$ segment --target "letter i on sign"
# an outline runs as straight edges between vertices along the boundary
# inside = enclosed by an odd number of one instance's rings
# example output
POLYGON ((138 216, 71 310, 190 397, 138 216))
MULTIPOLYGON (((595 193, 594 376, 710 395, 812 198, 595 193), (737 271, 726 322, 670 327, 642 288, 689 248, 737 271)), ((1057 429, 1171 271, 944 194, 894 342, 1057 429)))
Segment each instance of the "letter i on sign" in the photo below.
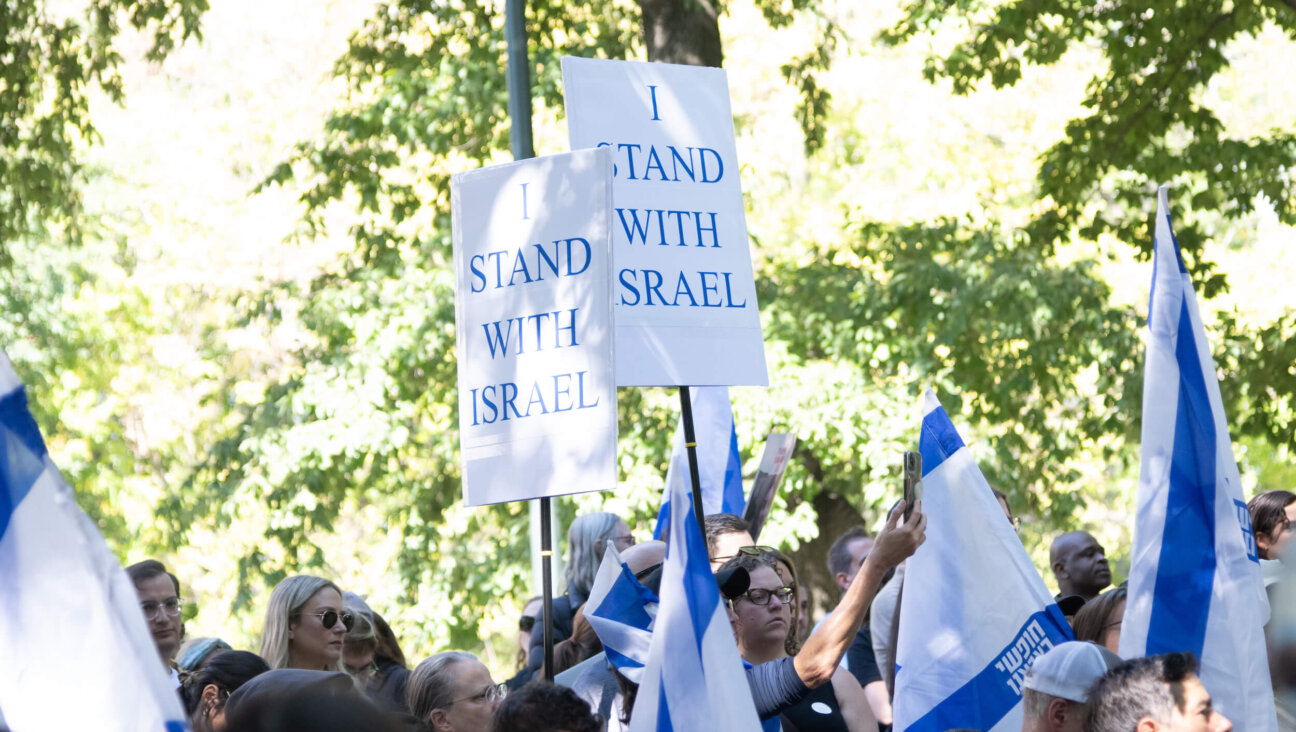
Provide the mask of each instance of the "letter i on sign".
POLYGON ((650 92, 651 99, 653 110, 653 115, 651 119, 654 121, 660 121, 660 118, 658 114, 658 109, 656 93, 657 85, 648 85, 650 92))
POLYGON ((522 183, 520 184, 522 191, 522 220, 529 220, 527 197, 527 187, 530 183, 522 183))

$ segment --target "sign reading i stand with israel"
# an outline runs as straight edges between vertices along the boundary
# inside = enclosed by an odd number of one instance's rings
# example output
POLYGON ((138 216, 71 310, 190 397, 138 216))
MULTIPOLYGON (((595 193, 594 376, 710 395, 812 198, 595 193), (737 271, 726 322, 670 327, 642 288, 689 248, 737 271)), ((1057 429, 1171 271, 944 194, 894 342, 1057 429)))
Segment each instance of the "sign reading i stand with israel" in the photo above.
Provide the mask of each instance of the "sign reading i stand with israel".
POLYGON ((612 155, 609 150, 587 150, 489 167, 452 177, 453 238, 456 279, 456 318, 460 430, 465 504, 480 505, 606 489, 616 485, 616 390, 614 386, 609 254, 612 155))
POLYGON ((14 730, 107 730, 127 732, 178 732, 188 729, 180 703, 148 629, 133 585, 89 518, 77 507, 74 495, 51 462, 20 383, 6 355, 0 351, 0 606, 5 614, 0 624, 0 703, 6 723, 14 730))
POLYGON ((927 518, 926 542, 907 560, 897 638, 894 707, 894 724, 896 731, 939 732, 954 728, 1016 732, 1022 728, 1022 682, 1033 659, 1060 642, 1074 639, 1070 628, 949 417, 932 392, 926 392, 919 447, 923 461, 923 511, 927 518))
POLYGON ((1123 658, 1191 650, 1200 660, 1200 676, 1217 709, 1242 730, 1263 732, 1277 728, 1263 629, 1269 610, 1258 562, 1258 556, 1222 404, 1215 368, 1192 285, 1171 229, 1165 187, 1158 191, 1153 275, 1144 384, 1140 481, 1127 601, 1119 646, 1123 658))
POLYGON ((613 218, 614 305, 616 313, 616 377, 618 386, 764 385, 768 383, 725 72, 717 68, 575 58, 562 59, 570 143, 573 149, 601 147, 614 153, 615 214, 613 218))

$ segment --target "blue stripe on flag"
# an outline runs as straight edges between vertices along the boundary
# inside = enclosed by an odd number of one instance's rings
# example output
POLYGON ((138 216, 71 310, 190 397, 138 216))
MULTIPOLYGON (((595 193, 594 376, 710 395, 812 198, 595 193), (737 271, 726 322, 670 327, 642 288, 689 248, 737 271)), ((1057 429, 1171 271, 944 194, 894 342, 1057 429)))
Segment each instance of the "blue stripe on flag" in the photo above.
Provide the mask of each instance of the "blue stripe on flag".
POLYGON ((1216 566, 1214 513, 1217 469, 1215 423, 1195 338, 1189 307, 1186 298, 1181 308, 1176 347, 1180 383, 1164 530, 1155 584, 1146 648, 1147 656, 1170 652, 1192 651, 1199 659, 1202 655, 1216 566))
POLYGON ((943 406, 938 406, 923 417, 920 433, 919 448, 923 460, 922 475, 925 477, 959 449, 965 446, 943 406))
POLYGON ((46 449, 35 421, 28 409, 25 392, 22 387, 18 387, 0 399, 0 440, 4 440, 0 447, 0 537, 4 536, 13 513, 45 469, 44 460, 46 449))
POLYGON ((722 512, 742 516, 746 507, 746 501, 742 479, 740 455, 735 427, 731 431, 722 497, 722 512))
POLYGON ((703 636, 711 621, 712 616, 720 602, 719 590, 710 568, 709 557, 699 525, 690 504, 684 514, 684 526, 688 565, 683 578, 692 626, 695 631, 698 654, 702 657, 703 636), (707 567, 705 572, 699 571, 698 565, 707 567))
POLYGON ((1057 644, 1073 639, 1069 624, 1056 604, 1051 604, 1044 610, 1031 615, 1008 645, 977 675, 907 728, 905 732, 942 732, 954 728, 990 730, 1021 701, 1022 682, 1032 660, 1057 644))
POLYGON ((673 728, 666 691, 666 683, 660 684, 660 692, 658 709, 657 714, 657 728, 658 732, 673 732, 673 728))

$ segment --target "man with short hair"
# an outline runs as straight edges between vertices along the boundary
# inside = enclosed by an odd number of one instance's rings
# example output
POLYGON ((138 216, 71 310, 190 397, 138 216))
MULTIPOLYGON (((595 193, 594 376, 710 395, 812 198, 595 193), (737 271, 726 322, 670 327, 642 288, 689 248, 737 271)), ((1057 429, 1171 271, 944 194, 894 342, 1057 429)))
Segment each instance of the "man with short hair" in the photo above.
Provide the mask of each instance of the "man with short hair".
POLYGON ((1035 659, 1025 677, 1023 688, 1023 732, 1082 732, 1088 707, 1089 691, 1093 684, 1111 669, 1123 663, 1118 656, 1105 648, 1090 642, 1070 641, 1059 644, 1035 659))
MULTIPOLYGON (((859 628, 853 641, 842 661, 842 666, 848 670, 861 685, 873 715, 884 729, 892 723, 892 710, 888 693, 874 653, 867 612, 864 624, 859 628)), ((850 586, 873 547, 874 542, 863 525, 857 525, 849 529, 837 538, 829 549, 827 567, 836 584, 844 594, 850 586)))
POLYGON ((167 668, 174 683, 179 687, 179 674, 174 660, 183 640, 184 628, 181 617, 182 603, 178 579, 160 562, 150 559, 131 565, 126 571, 136 590, 144 617, 147 623, 162 662, 167 668))
POLYGON ((1108 672, 1096 683, 1091 692, 1085 729, 1094 732, 1227 732, 1233 728, 1228 719, 1212 708, 1211 697, 1196 674, 1196 660, 1192 654, 1185 652, 1134 659, 1108 672))
POLYGON ((703 527, 713 573, 721 565, 737 554, 740 548, 753 546, 755 542, 750 533, 750 528, 747 522, 739 516, 725 513, 717 513, 705 516, 703 527))
POLYGON ((1054 540, 1050 549, 1050 563, 1059 586, 1059 597, 1080 596, 1086 601, 1091 600, 1111 584, 1111 573, 1103 548, 1092 535, 1084 531, 1073 531, 1061 535, 1054 540))

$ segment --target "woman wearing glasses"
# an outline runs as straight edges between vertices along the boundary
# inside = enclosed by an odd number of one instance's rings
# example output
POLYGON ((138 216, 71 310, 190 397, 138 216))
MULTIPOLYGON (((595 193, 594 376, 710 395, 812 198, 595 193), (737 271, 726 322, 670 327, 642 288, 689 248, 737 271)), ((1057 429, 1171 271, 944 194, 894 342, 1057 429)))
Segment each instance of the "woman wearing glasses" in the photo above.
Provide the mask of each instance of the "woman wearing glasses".
POLYGON ((488 670, 473 654, 460 651, 450 651, 433 655, 418 665, 411 675, 408 690, 408 701, 411 714, 436 732, 481 732, 490 729, 492 716, 504 696, 503 688, 494 682, 488 670))
MULTIPOLYGON (((740 567, 746 569, 751 583, 745 592, 728 598, 731 618, 741 657, 751 665, 760 665, 789 655, 789 637, 794 627, 794 608, 796 601, 795 578, 792 573, 790 560, 775 551, 762 550, 752 553, 746 547, 721 567, 721 571, 740 567)), ((783 729, 801 732, 869 732, 878 729, 861 687, 850 673, 839 667, 831 678, 831 682, 810 690, 802 701, 782 711, 783 729)))
POLYGON ((328 671, 342 671, 342 645, 345 634, 353 625, 353 617, 344 610, 341 590, 332 581, 308 575, 297 575, 283 580, 273 589, 267 609, 260 650, 260 654, 273 669, 292 668, 328 671))

